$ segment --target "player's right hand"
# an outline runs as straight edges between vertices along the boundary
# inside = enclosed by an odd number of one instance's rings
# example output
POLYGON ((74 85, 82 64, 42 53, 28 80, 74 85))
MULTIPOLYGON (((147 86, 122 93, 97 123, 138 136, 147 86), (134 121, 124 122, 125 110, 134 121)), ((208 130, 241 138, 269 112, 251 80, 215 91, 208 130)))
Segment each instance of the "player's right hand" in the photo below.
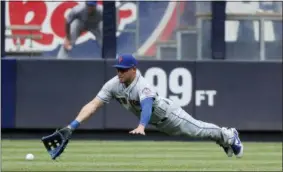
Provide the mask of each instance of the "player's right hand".
POLYGON ((137 127, 137 128, 129 132, 130 134, 139 135, 145 135, 145 131, 143 130, 145 130, 144 126, 140 125, 137 127))
POLYGON ((64 42, 64 46, 66 50, 71 50, 72 48, 71 42, 67 37, 64 42))

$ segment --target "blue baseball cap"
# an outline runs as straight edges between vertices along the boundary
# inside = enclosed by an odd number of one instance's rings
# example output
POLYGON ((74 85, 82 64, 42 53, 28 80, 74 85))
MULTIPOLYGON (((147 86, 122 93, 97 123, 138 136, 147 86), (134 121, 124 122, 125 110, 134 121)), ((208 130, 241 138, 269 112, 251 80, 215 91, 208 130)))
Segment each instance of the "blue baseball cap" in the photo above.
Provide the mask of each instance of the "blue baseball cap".
POLYGON ((118 55, 116 59, 116 64, 112 67, 124 69, 128 69, 131 68, 136 67, 137 63, 137 60, 132 56, 134 55, 129 54, 126 54, 122 55, 118 55))
POLYGON ((97 5, 97 1, 86 1, 86 5, 90 6, 94 6, 97 5))

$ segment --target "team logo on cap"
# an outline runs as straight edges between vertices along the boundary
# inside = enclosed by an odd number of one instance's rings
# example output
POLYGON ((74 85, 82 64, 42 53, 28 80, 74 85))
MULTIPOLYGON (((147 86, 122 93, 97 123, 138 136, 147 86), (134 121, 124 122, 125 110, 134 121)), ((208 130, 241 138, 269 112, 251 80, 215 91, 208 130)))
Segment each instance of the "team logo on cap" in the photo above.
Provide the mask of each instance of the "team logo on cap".
POLYGON ((121 63, 123 59, 121 55, 118 59, 118 62, 121 63))
POLYGON ((151 90, 148 88, 144 88, 142 91, 143 94, 147 96, 151 95, 151 90))

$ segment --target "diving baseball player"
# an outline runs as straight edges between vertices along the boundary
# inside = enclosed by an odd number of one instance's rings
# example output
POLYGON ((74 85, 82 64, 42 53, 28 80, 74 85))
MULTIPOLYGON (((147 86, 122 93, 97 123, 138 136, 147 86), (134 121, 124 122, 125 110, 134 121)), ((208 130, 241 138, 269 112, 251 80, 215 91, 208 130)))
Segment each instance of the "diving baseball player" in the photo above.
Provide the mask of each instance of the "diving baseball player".
POLYGON ((102 19, 103 17, 102 8, 97 6, 97 2, 95 1, 86 1, 85 3, 81 4, 78 5, 74 7, 66 18, 65 27, 66 36, 65 40, 58 53, 57 58, 60 59, 64 59, 69 58, 69 53, 75 44, 76 41, 81 34, 85 31, 90 31, 95 37, 100 47, 102 47, 103 25, 102 19))
POLYGON ((160 131, 172 135, 183 135, 191 137, 204 138, 210 139, 220 145, 226 153, 229 158, 234 155, 239 158, 243 156, 243 145, 240 140, 237 130, 233 128, 221 128, 214 124, 196 120, 179 106, 169 99, 160 96, 146 80, 141 74, 137 68, 137 60, 131 55, 126 55, 118 56, 117 62, 114 66, 117 71, 117 75, 104 84, 104 85, 93 100, 92 100, 83 107, 75 120, 66 127, 53 133, 53 134, 42 138, 42 140, 52 158, 55 159, 63 152, 73 131, 79 127, 81 123, 89 118, 93 114, 105 103, 109 103, 111 99, 116 99, 119 103, 138 117, 140 121, 136 128, 128 133, 135 134, 145 135, 145 128, 148 124, 152 124, 160 131), (60 147, 55 144, 55 148, 52 150, 49 145, 55 140, 60 140, 60 147))

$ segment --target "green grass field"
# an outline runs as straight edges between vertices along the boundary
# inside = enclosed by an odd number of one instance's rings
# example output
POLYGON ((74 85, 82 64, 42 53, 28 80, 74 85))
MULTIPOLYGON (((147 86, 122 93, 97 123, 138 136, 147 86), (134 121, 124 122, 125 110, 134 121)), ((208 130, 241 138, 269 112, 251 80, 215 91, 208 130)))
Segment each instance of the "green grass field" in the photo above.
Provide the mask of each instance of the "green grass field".
POLYGON ((245 149, 243 158, 237 159, 236 157, 228 158, 219 146, 211 142, 165 142, 143 141, 85 141, 71 140, 66 150, 57 161, 51 160, 42 143, 38 140, 2 140, 2 171, 93 171, 112 170, 127 171, 133 171, 137 170, 150 171, 166 170, 177 171, 211 171, 215 170, 228 171, 282 171, 282 143, 275 143, 271 142, 267 143, 248 142, 244 143, 245 149), (35 155, 35 159, 31 161, 24 160, 27 153, 31 153, 35 155))

